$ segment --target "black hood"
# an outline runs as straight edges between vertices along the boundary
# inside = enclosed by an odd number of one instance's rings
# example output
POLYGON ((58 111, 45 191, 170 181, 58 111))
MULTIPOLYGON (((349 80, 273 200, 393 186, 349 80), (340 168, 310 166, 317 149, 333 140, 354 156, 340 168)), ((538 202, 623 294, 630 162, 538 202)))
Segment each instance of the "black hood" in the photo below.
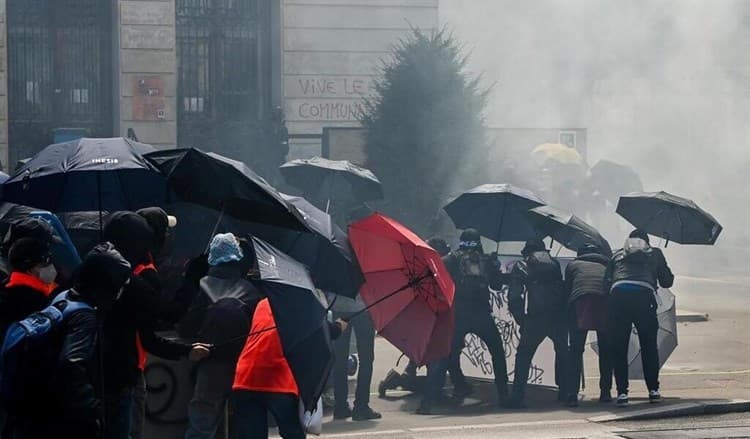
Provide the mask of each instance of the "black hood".
POLYGON ((149 262, 149 251, 154 241, 154 232, 145 218, 133 212, 115 212, 110 218, 104 228, 103 233, 104 240, 111 242, 122 256, 133 266, 149 262))
POLYGON ((576 260, 581 261, 599 263, 603 265, 607 265, 609 263, 610 259, 603 255, 595 253, 589 253, 577 257, 576 260))
POLYGON ((111 243, 106 242, 97 245, 86 255, 78 269, 76 277, 76 284, 82 294, 90 298, 92 294, 100 294, 104 293, 114 296, 130 277, 131 273, 131 266, 114 247, 111 243))

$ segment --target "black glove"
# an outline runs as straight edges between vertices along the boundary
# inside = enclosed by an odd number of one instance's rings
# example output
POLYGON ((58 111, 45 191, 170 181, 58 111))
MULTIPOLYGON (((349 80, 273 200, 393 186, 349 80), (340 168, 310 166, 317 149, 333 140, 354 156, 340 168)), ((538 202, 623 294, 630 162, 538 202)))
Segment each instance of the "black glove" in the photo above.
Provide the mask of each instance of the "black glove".
POLYGON ((208 254, 204 253, 188 261, 184 275, 185 279, 191 281, 195 282, 199 282, 201 278, 205 277, 207 274, 209 269, 208 258, 208 254))

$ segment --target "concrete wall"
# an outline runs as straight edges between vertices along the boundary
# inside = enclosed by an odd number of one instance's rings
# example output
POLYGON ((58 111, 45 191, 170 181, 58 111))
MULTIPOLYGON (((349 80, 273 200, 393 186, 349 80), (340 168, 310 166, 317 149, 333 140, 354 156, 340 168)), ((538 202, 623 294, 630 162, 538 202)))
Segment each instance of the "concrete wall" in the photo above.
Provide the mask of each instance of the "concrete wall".
POLYGON ((8 86, 7 82, 8 78, 7 73, 7 37, 6 14, 6 0, 0 0, 0 160, 3 172, 8 172, 9 168, 8 139, 8 101, 7 90, 8 86))
MULTIPOLYGON (((285 113, 290 134, 322 134, 322 127, 344 127, 359 126, 357 115, 362 97, 370 94, 379 61, 388 56, 390 46, 409 31, 411 26, 426 30, 435 29, 438 21, 438 0, 282 0, 282 86, 285 113)), ((314 140, 294 140, 290 140, 290 158, 320 154, 320 141, 314 140)))
POLYGON ((134 130, 140 141, 162 148, 176 147, 177 133, 176 117, 177 113, 176 100, 177 92, 175 26, 175 0, 118 0, 119 42, 115 56, 116 76, 115 86, 120 90, 115 101, 119 116, 115 122, 115 131, 124 137, 130 127, 134 130))

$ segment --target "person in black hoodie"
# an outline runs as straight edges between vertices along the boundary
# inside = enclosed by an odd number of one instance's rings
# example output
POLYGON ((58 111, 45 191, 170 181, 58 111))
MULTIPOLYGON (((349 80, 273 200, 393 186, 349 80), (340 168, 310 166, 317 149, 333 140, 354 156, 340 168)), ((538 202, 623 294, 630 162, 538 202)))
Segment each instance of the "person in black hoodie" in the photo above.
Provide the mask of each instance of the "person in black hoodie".
POLYGON ((49 246, 62 243, 62 240, 57 236, 53 227, 45 221, 39 218, 33 217, 26 217, 12 224, 4 236, 2 244, 0 246, 0 276, 5 282, 12 271, 8 260, 10 250, 14 243, 20 239, 25 238, 32 238, 44 243, 49 246))
MULTIPOLYGON (((499 264, 496 257, 484 253, 479 232, 474 229, 465 229, 460 236, 459 248, 442 258, 456 286, 454 303, 455 325, 454 337, 448 367, 454 387, 454 397, 461 398, 467 396, 473 391, 460 369, 460 358, 467 334, 473 333, 485 343, 491 355, 498 398, 498 404, 502 404, 507 396, 507 368, 502 340, 491 309, 490 300, 490 288, 498 290, 502 287, 502 281, 499 264)), ((429 407, 423 407, 422 413, 429 412, 429 407)), ((444 374, 439 372, 442 379, 444 374)))
POLYGON ((10 249, 9 256, 11 271, 7 281, 0 291, 0 344, 4 338, 8 326, 12 323, 23 319, 32 313, 43 309, 49 304, 56 287, 55 280, 56 272, 48 245, 44 242, 27 236, 16 241, 10 249))
POLYGON ((243 338, 227 342, 237 335, 248 333, 253 314, 258 303, 264 296, 245 276, 253 265, 252 248, 246 241, 242 242, 232 233, 214 235, 209 247, 209 272, 200 282, 200 293, 180 324, 180 335, 212 346, 211 356, 198 363, 193 394, 188 411, 188 426, 185 439, 213 439, 224 413, 224 408, 231 394, 237 360, 244 345, 243 338))
POLYGON ((600 392, 599 402, 611 402, 612 368, 609 338, 606 330, 607 306, 608 293, 604 288, 604 278, 609 259, 601 254, 601 250, 596 245, 588 244, 579 248, 577 258, 567 265, 565 272, 565 289, 568 296, 569 318, 569 369, 570 379, 567 405, 573 407, 578 406, 578 393, 580 389, 584 349, 589 329, 597 332, 598 355, 600 378, 599 382, 600 392))
POLYGON ((558 399, 562 401, 565 397, 567 356, 568 349, 565 316, 566 302, 561 268, 558 261, 550 255, 542 241, 537 239, 528 241, 522 251, 523 260, 516 263, 511 271, 511 279, 508 297, 510 312, 520 327, 520 340, 516 355, 513 389, 510 399, 507 404, 509 408, 524 408, 525 390, 529 374, 530 365, 538 347, 547 337, 552 340, 555 351, 555 378, 559 388, 558 399))
POLYGON ((209 355, 209 349, 201 343, 187 344, 169 340, 155 334, 159 320, 174 323, 183 315, 197 293, 199 281, 207 271, 205 257, 198 257, 188 264, 181 289, 172 300, 166 298, 160 288, 158 274, 152 264, 151 252, 154 246, 154 231, 144 217, 133 212, 118 212, 111 216, 103 230, 104 239, 113 243, 115 247, 134 268, 132 279, 104 324, 104 349, 103 356, 105 369, 104 390, 107 418, 105 436, 112 438, 129 438, 131 432, 134 388, 142 374, 140 367, 143 358, 139 351, 138 340, 146 351, 162 358, 174 360, 187 356, 195 361, 209 355))
POLYGON ((650 246, 648 234, 641 230, 636 229, 630 235, 623 248, 614 253, 605 273, 605 289, 610 292, 609 307, 609 316, 614 369, 618 395, 617 405, 626 405, 629 400, 628 362, 627 355, 633 325, 635 326, 639 339, 645 380, 649 393, 649 402, 658 402, 662 399, 659 390, 659 362, 657 342, 658 327, 656 293, 658 287, 668 288, 672 286, 674 277, 661 250, 650 246))
POLYGON ((99 328, 106 315, 129 280, 131 267, 109 242, 96 246, 84 259, 77 271, 74 287, 65 293, 64 301, 82 302, 90 306, 72 312, 60 325, 54 343, 59 343, 58 362, 53 366, 48 386, 39 394, 34 396, 40 403, 30 412, 23 413, 13 420, 10 437, 31 439, 53 437, 99 438, 104 420, 104 409, 101 397, 101 382, 99 328))

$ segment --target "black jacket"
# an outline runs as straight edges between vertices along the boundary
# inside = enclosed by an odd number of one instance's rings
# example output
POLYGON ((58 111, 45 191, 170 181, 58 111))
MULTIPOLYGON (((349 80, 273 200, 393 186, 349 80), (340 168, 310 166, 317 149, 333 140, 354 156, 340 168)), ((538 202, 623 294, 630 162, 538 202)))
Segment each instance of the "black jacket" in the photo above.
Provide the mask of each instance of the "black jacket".
POLYGON ((454 303, 456 318, 473 318, 477 312, 482 313, 491 313, 489 287, 498 290, 502 288, 502 280, 498 260, 480 251, 459 249, 443 257, 444 262, 456 286, 454 303))
POLYGON ((236 337, 248 333, 253 314, 258 303, 263 297, 259 290, 249 281, 243 278, 240 264, 225 264, 211 268, 207 276, 200 280, 200 292, 179 325, 179 333, 181 337, 215 345, 211 357, 237 360, 246 340, 236 337))
POLYGON ((536 316, 551 316, 563 313, 566 303, 562 274, 559 262, 546 251, 541 251, 533 253, 515 264, 511 272, 511 281, 508 296, 510 313, 519 321, 524 315, 536 316))
POLYGON ((581 255, 567 265, 564 278, 565 284, 565 290, 568 297, 568 303, 572 303, 582 296, 590 294, 601 295, 608 294, 604 287, 604 279, 607 266, 609 262, 609 258, 599 254, 592 253, 581 255))
POLYGON ((619 283, 625 281, 642 285, 656 290, 658 286, 669 288, 673 285, 674 277, 661 250, 657 248, 650 247, 645 241, 635 238, 627 239, 625 247, 615 252, 606 270, 605 277, 605 288, 608 292, 619 283))
MULTIPOLYGON (((98 322, 96 311, 83 309, 74 313, 65 321, 62 332, 63 336, 61 348, 52 382, 51 389, 62 418, 76 424, 92 425, 103 417, 102 403, 100 397, 101 393, 98 342, 98 322)), ((71 292, 71 299, 76 299, 76 295, 71 292)))
POLYGON ((4 340, 5 334, 8 328, 12 323, 23 319, 35 312, 40 311, 49 305, 52 295, 48 296, 39 291, 24 285, 10 287, 4 286, 0 291, 0 344, 4 340))

